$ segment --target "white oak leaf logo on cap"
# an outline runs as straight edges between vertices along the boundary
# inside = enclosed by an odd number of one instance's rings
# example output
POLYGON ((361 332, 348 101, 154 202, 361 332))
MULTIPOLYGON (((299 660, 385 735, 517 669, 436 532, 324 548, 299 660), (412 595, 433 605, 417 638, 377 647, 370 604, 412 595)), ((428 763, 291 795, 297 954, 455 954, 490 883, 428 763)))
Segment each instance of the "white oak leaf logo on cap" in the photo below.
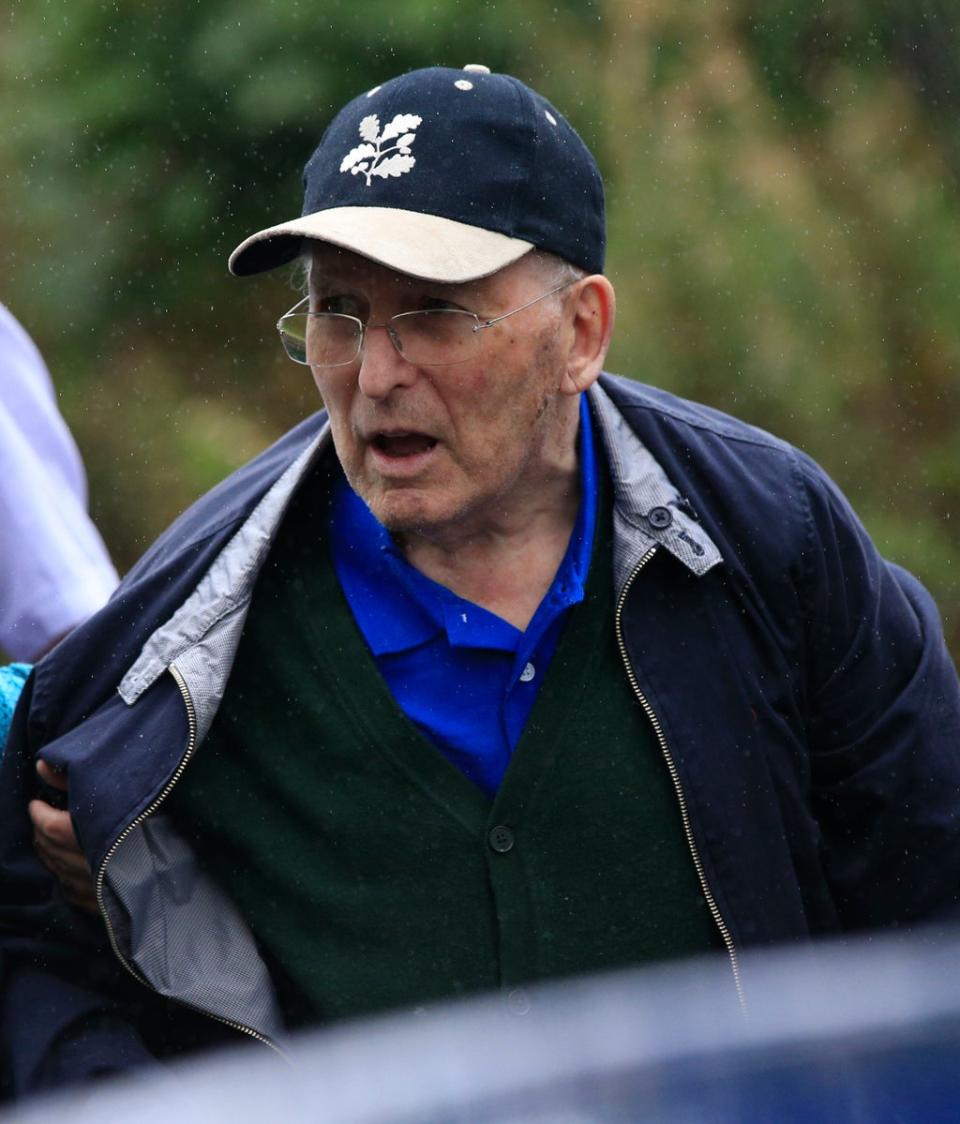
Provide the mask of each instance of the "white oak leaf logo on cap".
POLYGON ((384 178, 400 176, 410 171, 417 161, 412 155, 410 147, 416 138, 415 130, 422 124, 422 117, 410 114, 398 114, 380 131, 379 118, 374 114, 363 118, 359 126, 359 133, 364 142, 351 150, 341 161, 340 173, 350 171, 352 175, 365 174, 366 185, 370 186, 373 176, 384 178), (391 141, 396 141, 392 146, 384 147, 391 141))

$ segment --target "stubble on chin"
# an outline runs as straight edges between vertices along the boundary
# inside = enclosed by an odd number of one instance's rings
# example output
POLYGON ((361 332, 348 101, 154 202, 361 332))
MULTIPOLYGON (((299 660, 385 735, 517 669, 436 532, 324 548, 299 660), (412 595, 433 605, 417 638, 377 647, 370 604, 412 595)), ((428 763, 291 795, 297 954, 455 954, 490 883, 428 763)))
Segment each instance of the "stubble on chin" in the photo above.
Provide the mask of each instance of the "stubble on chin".
POLYGON ((427 505, 422 497, 417 497, 412 488, 385 485, 370 481, 361 474, 354 476, 347 474, 347 480, 353 490, 364 502, 377 520, 395 537, 415 533, 429 524, 427 505))

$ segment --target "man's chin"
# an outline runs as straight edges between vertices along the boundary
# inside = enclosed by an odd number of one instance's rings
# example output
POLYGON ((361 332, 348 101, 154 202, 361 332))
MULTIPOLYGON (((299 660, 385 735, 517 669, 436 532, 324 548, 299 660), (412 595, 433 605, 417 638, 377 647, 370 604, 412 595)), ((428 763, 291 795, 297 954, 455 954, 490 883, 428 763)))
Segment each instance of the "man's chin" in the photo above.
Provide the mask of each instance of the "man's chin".
POLYGON ((366 502, 377 519, 391 534, 400 545, 416 538, 435 541, 460 537, 475 520, 477 509, 465 504, 439 503, 433 498, 420 497, 392 495, 384 501, 366 502))
POLYGON ((375 517, 391 534, 399 536, 426 531, 443 525, 448 522, 453 514, 440 510, 440 506, 420 490, 412 488, 371 489, 367 494, 358 491, 375 517))

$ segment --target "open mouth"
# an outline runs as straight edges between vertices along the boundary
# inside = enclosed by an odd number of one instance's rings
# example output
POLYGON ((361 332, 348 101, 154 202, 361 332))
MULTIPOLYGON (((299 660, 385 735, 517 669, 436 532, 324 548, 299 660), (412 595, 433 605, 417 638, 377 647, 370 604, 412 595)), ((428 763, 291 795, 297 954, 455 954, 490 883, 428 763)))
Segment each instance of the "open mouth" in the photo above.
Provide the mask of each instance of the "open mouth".
POLYGON ((410 457, 430 451, 437 443, 436 439, 420 433, 410 432, 388 434, 382 433, 374 437, 373 444, 379 451, 388 456, 395 457, 410 457))

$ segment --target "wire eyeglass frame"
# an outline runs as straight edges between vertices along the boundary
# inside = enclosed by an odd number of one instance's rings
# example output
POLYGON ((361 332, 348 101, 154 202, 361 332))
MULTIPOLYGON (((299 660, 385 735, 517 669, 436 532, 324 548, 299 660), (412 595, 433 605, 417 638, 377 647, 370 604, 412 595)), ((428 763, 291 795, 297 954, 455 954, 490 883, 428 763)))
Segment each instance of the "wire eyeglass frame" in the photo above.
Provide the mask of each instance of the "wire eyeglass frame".
POLYGON ((398 354, 403 358, 420 366, 452 366, 469 360, 477 348, 472 349, 470 354, 458 359, 424 362, 405 353, 401 334, 404 321, 410 324, 411 318, 432 317, 448 315, 472 319, 469 339, 477 336, 479 332, 525 310, 576 283, 582 278, 570 278, 518 307, 495 317, 485 318, 467 309, 438 309, 416 310, 397 314, 385 322, 376 324, 366 323, 359 318, 348 314, 328 312, 303 312, 297 311, 310 299, 309 295, 301 299, 279 319, 276 326, 285 352, 292 361, 302 365, 327 369, 352 365, 362 353, 367 331, 373 328, 384 328, 398 354), (299 358, 292 348, 296 346, 290 337, 297 338, 285 328, 284 322, 293 317, 299 318, 322 317, 339 322, 345 321, 355 325, 357 347, 350 358, 333 363, 310 362, 306 357, 306 332, 303 333, 303 358, 299 358))

